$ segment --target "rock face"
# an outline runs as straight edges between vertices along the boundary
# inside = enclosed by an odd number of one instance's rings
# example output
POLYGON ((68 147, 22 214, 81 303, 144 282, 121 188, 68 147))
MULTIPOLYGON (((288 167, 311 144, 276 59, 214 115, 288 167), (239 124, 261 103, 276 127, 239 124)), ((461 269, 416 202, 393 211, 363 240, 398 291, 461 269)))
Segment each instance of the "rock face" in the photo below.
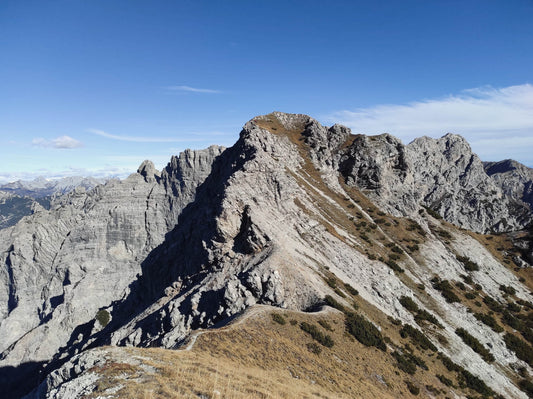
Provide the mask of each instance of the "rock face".
MULTIPOLYGON (((439 213, 445 220, 471 230, 481 232, 499 232, 519 229, 531 222, 531 213, 519 198, 511 196, 493 179, 486 174, 481 161, 471 150, 467 142, 460 136, 449 134, 439 139, 424 137, 415 140, 406 146, 389 134, 371 137, 358 136, 340 161, 340 169, 348 184, 352 184, 364 190, 377 203, 387 211, 397 215, 408 216, 418 211, 421 205, 428 207, 439 213)), ((516 186, 524 188, 524 182, 516 179, 516 186)))
POLYGON ((522 201, 529 205, 530 209, 533 209, 533 169, 527 167, 513 160, 506 160, 498 162, 485 162, 484 167, 487 174, 493 178, 506 195, 518 201, 522 201))
MULTIPOLYGON (((9 229, 0 230, 0 327, 0 378, 13 389, 12 377, 25 378, 40 371, 44 375, 66 363, 61 372, 68 376, 77 363, 73 356, 87 348, 107 344, 175 348, 182 344, 192 329, 210 327, 258 303, 299 310, 307 309, 321 302, 326 294, 336 295, 324 281, 327 271, 358 289, 362 297, 381 312, 414 325, 414 317, 397 302, 401 295, 416 297, 412 290, 384 263, 369 256, 371 250, 385 253, 395 239, 378 225, 374 208, 365 204, 361 191, 384 211, 397 216, 410 216, 426 237, 420 244, 420 259, 405 255, 403 265, 409 278, 430 288, 433 275, 459 281, 464 268, 456 256, 467 256, 484 265, 484 270, 471 275, 491 296, 502 300, 499 285, 512 285, 520 298, 528 299, 528 290, 477 241, 456 229, 448 242, 435 233, 439 222, 421 211, 422 204, 439 212, 447 221, 478 231, 521 229, 532 217, 523 204, 508 196, 484 170, 481 162, 461 137, 450 134, 440 139, 421 138, 406 146, 392 136, 352 136, 347 128, 337 125, 327 128, 305 115, 275 113, 251 119, 244 127, 236 144, 228 149, 214 146, 202 151, 187 151, 173 158, 160 174, 148 160, 125 181, 112 181, 88 191, 77 190, 56 200, 50 211, 40 210, 9 229), (355 229, 354 222, 374 225, 380 236, 372 243, 355 229)), ((498 362, 519 361, 506 348, 502 338, 480 323, 462 307, 448 305, 436 290, 428 288, 447 325, 443 334, 451 345, 439 349, 510 397, 524 397, 501 370, 484 362, 476 353, 464 351, 465 345, 453 332, 456 326, 466 326, 481 339, 491 344, 498 362)), ((35 395, 45 397, 70 378, 60 378, 55 386, 51 376, 35 395)))

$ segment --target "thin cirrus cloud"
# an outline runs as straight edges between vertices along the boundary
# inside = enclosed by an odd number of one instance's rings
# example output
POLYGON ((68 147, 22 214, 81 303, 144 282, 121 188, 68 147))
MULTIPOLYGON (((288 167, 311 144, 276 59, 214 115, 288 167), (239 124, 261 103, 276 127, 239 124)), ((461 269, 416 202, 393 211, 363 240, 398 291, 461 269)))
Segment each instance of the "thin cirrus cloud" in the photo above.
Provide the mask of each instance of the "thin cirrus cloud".
POLYGON ((170 138, 162 137, 140 136, 129 136, 117 135, 111 134, 101 130, 93 129, 87 129, 87 132, 106 138, 115 140, 131 142, 148 143, 163 143, 184 142, 199 141, 201 140, 191 139, 170 138))
POLYGON ((32 140, 32 145, 44 148, 69 149, 73 149, 83 147, 83 143, 69 136, 61 136, 50 140, 42 138, 36 138, 32 140))
POLYGON ((200 88, 191 87, 186 85, 179 85, 175 86, 167 86, 166 89, 170 91, 181 92, 203 93, 210 94, 216 94, 221 93, 221 91, 212 89, 200 88))
POLYGON ((512 158, 533 166, 533 84, 523 84, 503 88, 483 87, 465 90, 458 94, 439 99, 431 99, 399 105, 390 104, 352 110, 339 111, 325 116, 327 121, 341 123, 351 128, 354 133, 375 134, 386 132, 394 135, 406 142, 421 136, 439 137, 449 132, 462 135, 469 141, 474 151, 484 160, 492 160, 512 158))

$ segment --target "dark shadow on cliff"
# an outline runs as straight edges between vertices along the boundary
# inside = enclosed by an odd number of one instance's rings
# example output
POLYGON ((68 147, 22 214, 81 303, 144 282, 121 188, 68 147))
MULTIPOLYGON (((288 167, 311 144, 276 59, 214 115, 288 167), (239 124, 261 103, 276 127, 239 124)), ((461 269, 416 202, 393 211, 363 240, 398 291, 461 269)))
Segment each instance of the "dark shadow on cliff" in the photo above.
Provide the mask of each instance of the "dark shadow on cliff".
POLYGON ((9 398, 14 399, 19 398, 27 394, 40 383, 44 377, 43 372, 43 368, 44 362, 28 362, 15 367, 11 366, 0 367, 0 396, 3 398, 9 398))
MULTIPOLYGON (((87 347, 87 341, 65 348, 71 354, 78 350, 109 344, 112 332, 123 326, 145 310, 156 301, 165 295, 165 289, 171 286, 173 282, 180 281, 182 291, 186 291, 204 278, 212 269, 217 267, 217 259, 210 258, 205 246, 224 240, 217 228, 216 219, 221 213, 226 187, 231 176, 242 167, 244 163, 254 157, 255 148, 247 145, 242 136, 233 147, 227 149, 214 161, 211 173, 197 189, 194 201, 187 205, 179 215, 177 224, 165 237, 164 242, 154 249, 141 264, 142 274, 129 286, 130 292, 127 298, 113 304, 112 321, 96 335, 96 340, 87 347)), ((147 321, 143 322, 143 332, 150 334, 150 318, 156 316, 149 316, 147 321)), ((185 311, 191 306, 187 299, 179 308, 185 311)), ((70 342, 74 342, 77 337, 73 335, 70 342)))

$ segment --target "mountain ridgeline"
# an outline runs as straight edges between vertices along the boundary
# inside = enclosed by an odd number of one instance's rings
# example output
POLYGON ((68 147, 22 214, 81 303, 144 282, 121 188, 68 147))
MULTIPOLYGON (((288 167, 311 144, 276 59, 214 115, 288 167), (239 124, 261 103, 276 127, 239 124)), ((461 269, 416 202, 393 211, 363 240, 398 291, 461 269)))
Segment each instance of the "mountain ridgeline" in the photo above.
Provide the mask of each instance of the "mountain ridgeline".
MULTIPOLYGON (((391 330, 385 342, 376 338, 379 356, 394 365, 427 355, 427 349, 412 348, 405 342, 420 333, 439 354, 439 364, 419 368, 424 377, 407 384, 411 396, 422 380, 433 381, 443 396, 455 394, 526 398, 533 364, 524 354, 531 349, 533 251, 530 227, 533 219, 532 170, 515 162, 482 163, 462 137, 450 133, 439 139, 423 137, 405 145, 391 135, 368 136, 354 135, 344 126, 325 127, 307 115, 275 113, 254 118, 245 125, 235 146, 181 152, 160 172, 147 160, 124 181, 113 180, 89 190, 76 190, 53 199, 48 210, 40 207, 11 227, 0 230, 0 357, 0 382, 13 397, 53 398, 80 397, 104 388, 95 370, 122 347, 181 349, 198 329, 213 329, 261 305, 297 314, 300 318, 326 304, 344 312, 347 332, 356 337, 362 326, 377 325, 382 333, 391 330), (501 330, 490 327, 489 313, 501 330)), ((401 395, 392 384, 381 384, 374 379, 369 384, 384 397, 401 395)), ((330 397, 350 397, 341 389, 330 397)), ((316 334, 302 323, 302 334, 316 334)))

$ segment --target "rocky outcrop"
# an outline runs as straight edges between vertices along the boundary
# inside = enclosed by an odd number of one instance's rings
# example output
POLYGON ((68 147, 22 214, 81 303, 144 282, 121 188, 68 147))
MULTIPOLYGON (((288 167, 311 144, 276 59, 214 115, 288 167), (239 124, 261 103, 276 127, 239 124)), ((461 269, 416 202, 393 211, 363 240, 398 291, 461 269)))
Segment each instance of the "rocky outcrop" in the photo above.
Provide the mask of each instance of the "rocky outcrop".
POLYGON ((358 136, 342 157, 340 163, 340 170, 347 183, 357 186, 363 190, 387 212, 404 216, 412 215, 423 206, 428 207, 440 214, 444 219, 459 226, 478 232, 499 232, 521 229, 531 222, 531 213, 523 203, 510 196, 492 179, 485 173, 482 162, 471 150, 467 142, 461 136, 449 134, 439 139, 424 137, 415 140, 408 145, 404 145, 397 139, 387 134, 377 136, 358 136))
POLYGON ((522 164, 513 160, 505 160, 498 162, 484 162, 484 167, 487 174, 493 178, 493 179, 506 195, 518 201, 521 201, 527 204, 533 210, 533 169, 529 168, 522 164))

